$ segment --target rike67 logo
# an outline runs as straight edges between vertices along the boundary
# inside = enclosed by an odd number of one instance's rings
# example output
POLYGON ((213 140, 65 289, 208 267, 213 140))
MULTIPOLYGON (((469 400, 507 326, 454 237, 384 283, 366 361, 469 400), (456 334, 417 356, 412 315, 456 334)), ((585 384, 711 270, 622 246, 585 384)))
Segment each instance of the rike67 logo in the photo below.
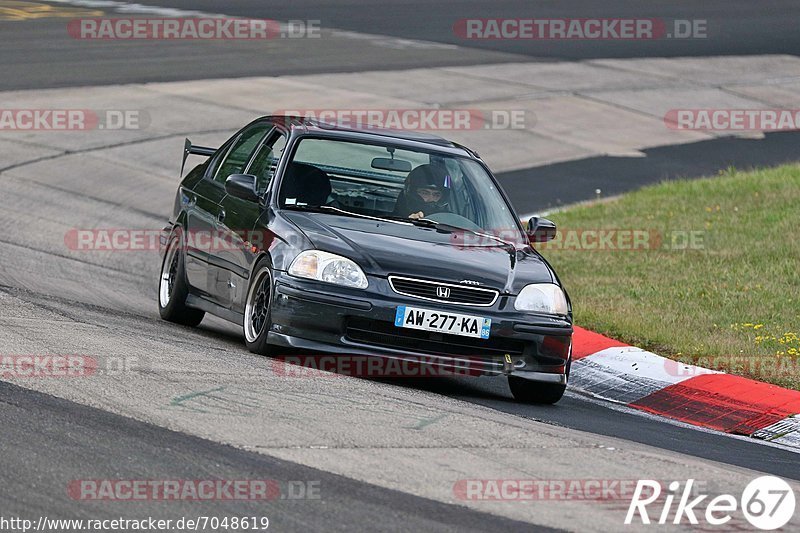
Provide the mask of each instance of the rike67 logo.
POLYGON ((785 526, 793 517, 796 503, 794 491, 790 485, 782 479, 774 476, 763 476, 753 480, 747 485, 739 498, 729 494, 721 494, 712 498, 707 494, 698 494, 693 490, 694 480, 690 479, 681 487, 681 482, 673 481, 668 486, 668 492, 662 496, 662 485, 656 480, 638 480, 625 520, 625 525, 637 522, 644 524, 656 523, 662 525, 669 523, 698 525, 702 522, 714 526, 720 526, 729 523, 739 511, 750 524, 759 530, 774 530, 785 526))

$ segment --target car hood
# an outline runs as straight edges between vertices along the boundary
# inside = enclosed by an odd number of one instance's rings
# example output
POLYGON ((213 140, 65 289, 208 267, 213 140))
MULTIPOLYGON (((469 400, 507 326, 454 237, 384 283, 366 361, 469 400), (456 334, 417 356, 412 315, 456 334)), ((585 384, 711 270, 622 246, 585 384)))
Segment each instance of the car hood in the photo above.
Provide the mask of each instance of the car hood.
POLYGON ((367 274, 379 276, 397 275, 458 283, 467 280, 508 293, 516 294, 527 283, 553 283, 555 278, 548 264, 530 247, 505 246, 485 238, 476 247, 473 234, 447 231, 373 219, 317 213, 284 212, 284 216, 296 225, 318 249, 345 256, 357 262, 367 274), (464 246, 464 238, 474 245, 464 246))

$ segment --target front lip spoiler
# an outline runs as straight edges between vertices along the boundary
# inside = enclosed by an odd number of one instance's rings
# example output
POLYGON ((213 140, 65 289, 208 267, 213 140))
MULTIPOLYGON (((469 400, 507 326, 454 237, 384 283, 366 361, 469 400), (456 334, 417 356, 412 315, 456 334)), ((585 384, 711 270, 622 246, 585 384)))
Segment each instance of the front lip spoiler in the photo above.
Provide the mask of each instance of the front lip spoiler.
MULTIPOLYGON (((475 359, 466 359, 455 356, 440 356, 417 352, 403 351, 382 347, 378 350, 374 349, 366 349, 361 345, 342 339, 341 346, 334 346, 281 333, 271 330, 268 334, 268 342, 273 345, 303 350, 311 350, 336 355, 335 350, 339 350, 341 355, 352 355, 378 357, 418 363, 422 357, 427 365, 475 371, 475 359)), ((480 374, 493 376, 512 375, 536 382, 561 384, 567 385, 567 376, 563 373, 551 373, 534 371, 516 370, 502 362, 480 361, 481 365, 480 374)))
POLYGON ((523 378, 529 381, 565 385, 567 385, 567 378, 566 374, 555 374, 531 371, 523 371, 519 372, 513 373, 514 376, 523 378))

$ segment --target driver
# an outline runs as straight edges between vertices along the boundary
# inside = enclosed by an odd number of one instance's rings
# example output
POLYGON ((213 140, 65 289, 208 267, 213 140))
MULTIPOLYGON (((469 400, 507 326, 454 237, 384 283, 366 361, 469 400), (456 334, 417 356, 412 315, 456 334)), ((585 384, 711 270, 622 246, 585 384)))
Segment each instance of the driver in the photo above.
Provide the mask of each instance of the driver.
POLYGON ((394 215, 416 219, 423 218, 432 214, 450 211, 449 200, 452 180, 445 170, 440 166, 431 164, 425 164, 417 167, 408 174, 403 191, 397 201, 394 211, 394 215))

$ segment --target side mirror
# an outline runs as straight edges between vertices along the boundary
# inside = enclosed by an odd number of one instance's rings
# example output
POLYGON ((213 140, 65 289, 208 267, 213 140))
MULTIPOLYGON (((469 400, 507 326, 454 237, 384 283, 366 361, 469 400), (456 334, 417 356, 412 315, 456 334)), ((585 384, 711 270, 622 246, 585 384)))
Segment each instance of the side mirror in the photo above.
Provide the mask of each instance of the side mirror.
POLYGON ((533 243, 546 242, 555 238, 557 231, 556 224, 547 218, 533 216, 529 219, 528 223, 527 234, 530 242, 533 243))
POLYGON ((232 196, 248 201, 255 202, 259 202, 259 197, 256 191, 256 176, 244 174, 232 174, 226 179, 225 188, 226 192, 232 196))

